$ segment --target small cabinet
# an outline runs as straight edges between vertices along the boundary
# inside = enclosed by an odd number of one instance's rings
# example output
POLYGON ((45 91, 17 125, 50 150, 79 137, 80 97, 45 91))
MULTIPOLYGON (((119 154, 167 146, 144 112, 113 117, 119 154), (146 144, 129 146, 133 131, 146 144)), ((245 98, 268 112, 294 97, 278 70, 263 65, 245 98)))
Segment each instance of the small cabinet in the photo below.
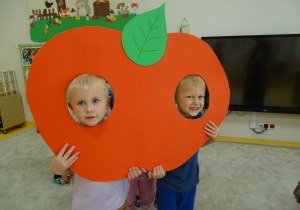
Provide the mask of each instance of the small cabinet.
POLYGON ((25 121, 22 99, 21 95, 19 94, 18 93, 16 81, 15 72, 13 71, 0 71, 0 114, 1 120, 2 122, 0 126, 0 130, 4 130, 3 131, 5 135, 7 133, 7 129, 17 126, 22 127, 22 126, 25 121))

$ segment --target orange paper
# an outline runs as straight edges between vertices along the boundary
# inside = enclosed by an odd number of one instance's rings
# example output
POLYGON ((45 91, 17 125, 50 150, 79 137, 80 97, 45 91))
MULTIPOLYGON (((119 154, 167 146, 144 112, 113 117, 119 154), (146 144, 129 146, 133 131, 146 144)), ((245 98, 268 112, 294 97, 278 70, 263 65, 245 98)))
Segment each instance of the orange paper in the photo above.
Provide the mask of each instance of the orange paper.
POLYGON ((168 34, 168 40, 165 54, 159 62, 151 66, 143 67, 132 62, 126 55, 122 47, 120 31, 98 27, 83 27, 66 31, 49 40, 39 51, 31 67, 27 83, 27 91, 29 104, 36 124, 43 138, 56 155, 65 143, 76 146, 76 151, 80 152, 79 160, 70 168, 81 177, 94 181, 112 181, 126 178, 130 166, 144 167, 151 171, 154 166, 161 165, 167 171, 178 167, 191 157, 203 144, 209 138, 204 132, 205 123, 210 120, 219 126, 226 115, 229 102, 229 85, 224 71, 212 49, 200 39, 191 35, 178 33, 168 34), (115 102, 112 113, 104 123, 94 127, 83 127, 75 123, 69 114, 66 106, 65 95, 67 87, 71 80, 82 73, 90 73, 97 74, 108 80, 114 92, 115 102), (206 82, 210 95, 210 102, 208 111, 199 120, 189 120, 182 117, 175 107, 174 96, 175 89, 180 80, 191 74, 199 74, 206 82), (82 38, 88 36, 88 39, 82 38))

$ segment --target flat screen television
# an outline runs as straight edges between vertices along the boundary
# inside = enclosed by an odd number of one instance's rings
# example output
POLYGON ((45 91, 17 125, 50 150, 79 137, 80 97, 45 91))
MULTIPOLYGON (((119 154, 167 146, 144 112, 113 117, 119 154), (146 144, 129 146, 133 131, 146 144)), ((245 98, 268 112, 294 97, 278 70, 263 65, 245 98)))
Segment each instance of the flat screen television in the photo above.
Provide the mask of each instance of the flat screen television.
POLYGON ((224 36, 202 37, 202 40, 209 44, 214 51, 223 67, 228 78, 230 89, 230 101, 229 110, 282 113, 289 113, 300 114, 300 34, 290 34, 288 35, 266 35, 244 36, 224 36))

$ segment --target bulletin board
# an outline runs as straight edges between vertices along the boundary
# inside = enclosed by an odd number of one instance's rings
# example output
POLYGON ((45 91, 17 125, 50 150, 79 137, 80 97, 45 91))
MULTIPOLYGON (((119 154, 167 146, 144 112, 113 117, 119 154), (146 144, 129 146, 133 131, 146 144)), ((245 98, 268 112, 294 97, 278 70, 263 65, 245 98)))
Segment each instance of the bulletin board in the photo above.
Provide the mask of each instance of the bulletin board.
POLYGON ((127 22, 138 15, 139 5, 139 0, 62 0, 48 0, 44 1, 38 0, 28 0, 29 16, 30 22, 30 34, 32 41, 39 42, 43 42, 47 41, 56 35, 70 29, 85 26, 99 26, 122 31, 127 22))

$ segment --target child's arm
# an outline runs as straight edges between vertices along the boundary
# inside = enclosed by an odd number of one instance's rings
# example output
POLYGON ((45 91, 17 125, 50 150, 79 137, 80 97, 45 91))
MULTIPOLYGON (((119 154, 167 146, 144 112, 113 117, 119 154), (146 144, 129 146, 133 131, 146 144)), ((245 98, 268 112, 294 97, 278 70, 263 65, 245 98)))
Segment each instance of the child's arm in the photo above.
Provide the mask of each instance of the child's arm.
POLYGON ((70 157, 71 154, 75 148, 75 146, 72 146, 66 153, 66 150, 68 146, 66 143, 60 151, 58 155, 53 158, 50 164, 50 171, 55 174, 60 175, 64 175, 68 173, 69 172, 69 168, 78 158, 79 152, 77 152, 73 155, 70 157))
POLYGON ((148 171, 144 168, 141 169, 143 173, 144 173, 148 172, 148 176, 150 180, 152 178, 156 179, 163 178, 165 176, 165 172, 162 166, 156 166, 155 168, 154 166, 153 172, 148 171))
POLYGON ((203 128, 205 129, 204 133, 207 134, 210 138, 204 143, 202 147, 207 146, 211 144, 216 142, 218 140, 220 131, 219 127, 215 125, 212 121, 208 121, 210 122, 205 124, 207 125, 203 128))

